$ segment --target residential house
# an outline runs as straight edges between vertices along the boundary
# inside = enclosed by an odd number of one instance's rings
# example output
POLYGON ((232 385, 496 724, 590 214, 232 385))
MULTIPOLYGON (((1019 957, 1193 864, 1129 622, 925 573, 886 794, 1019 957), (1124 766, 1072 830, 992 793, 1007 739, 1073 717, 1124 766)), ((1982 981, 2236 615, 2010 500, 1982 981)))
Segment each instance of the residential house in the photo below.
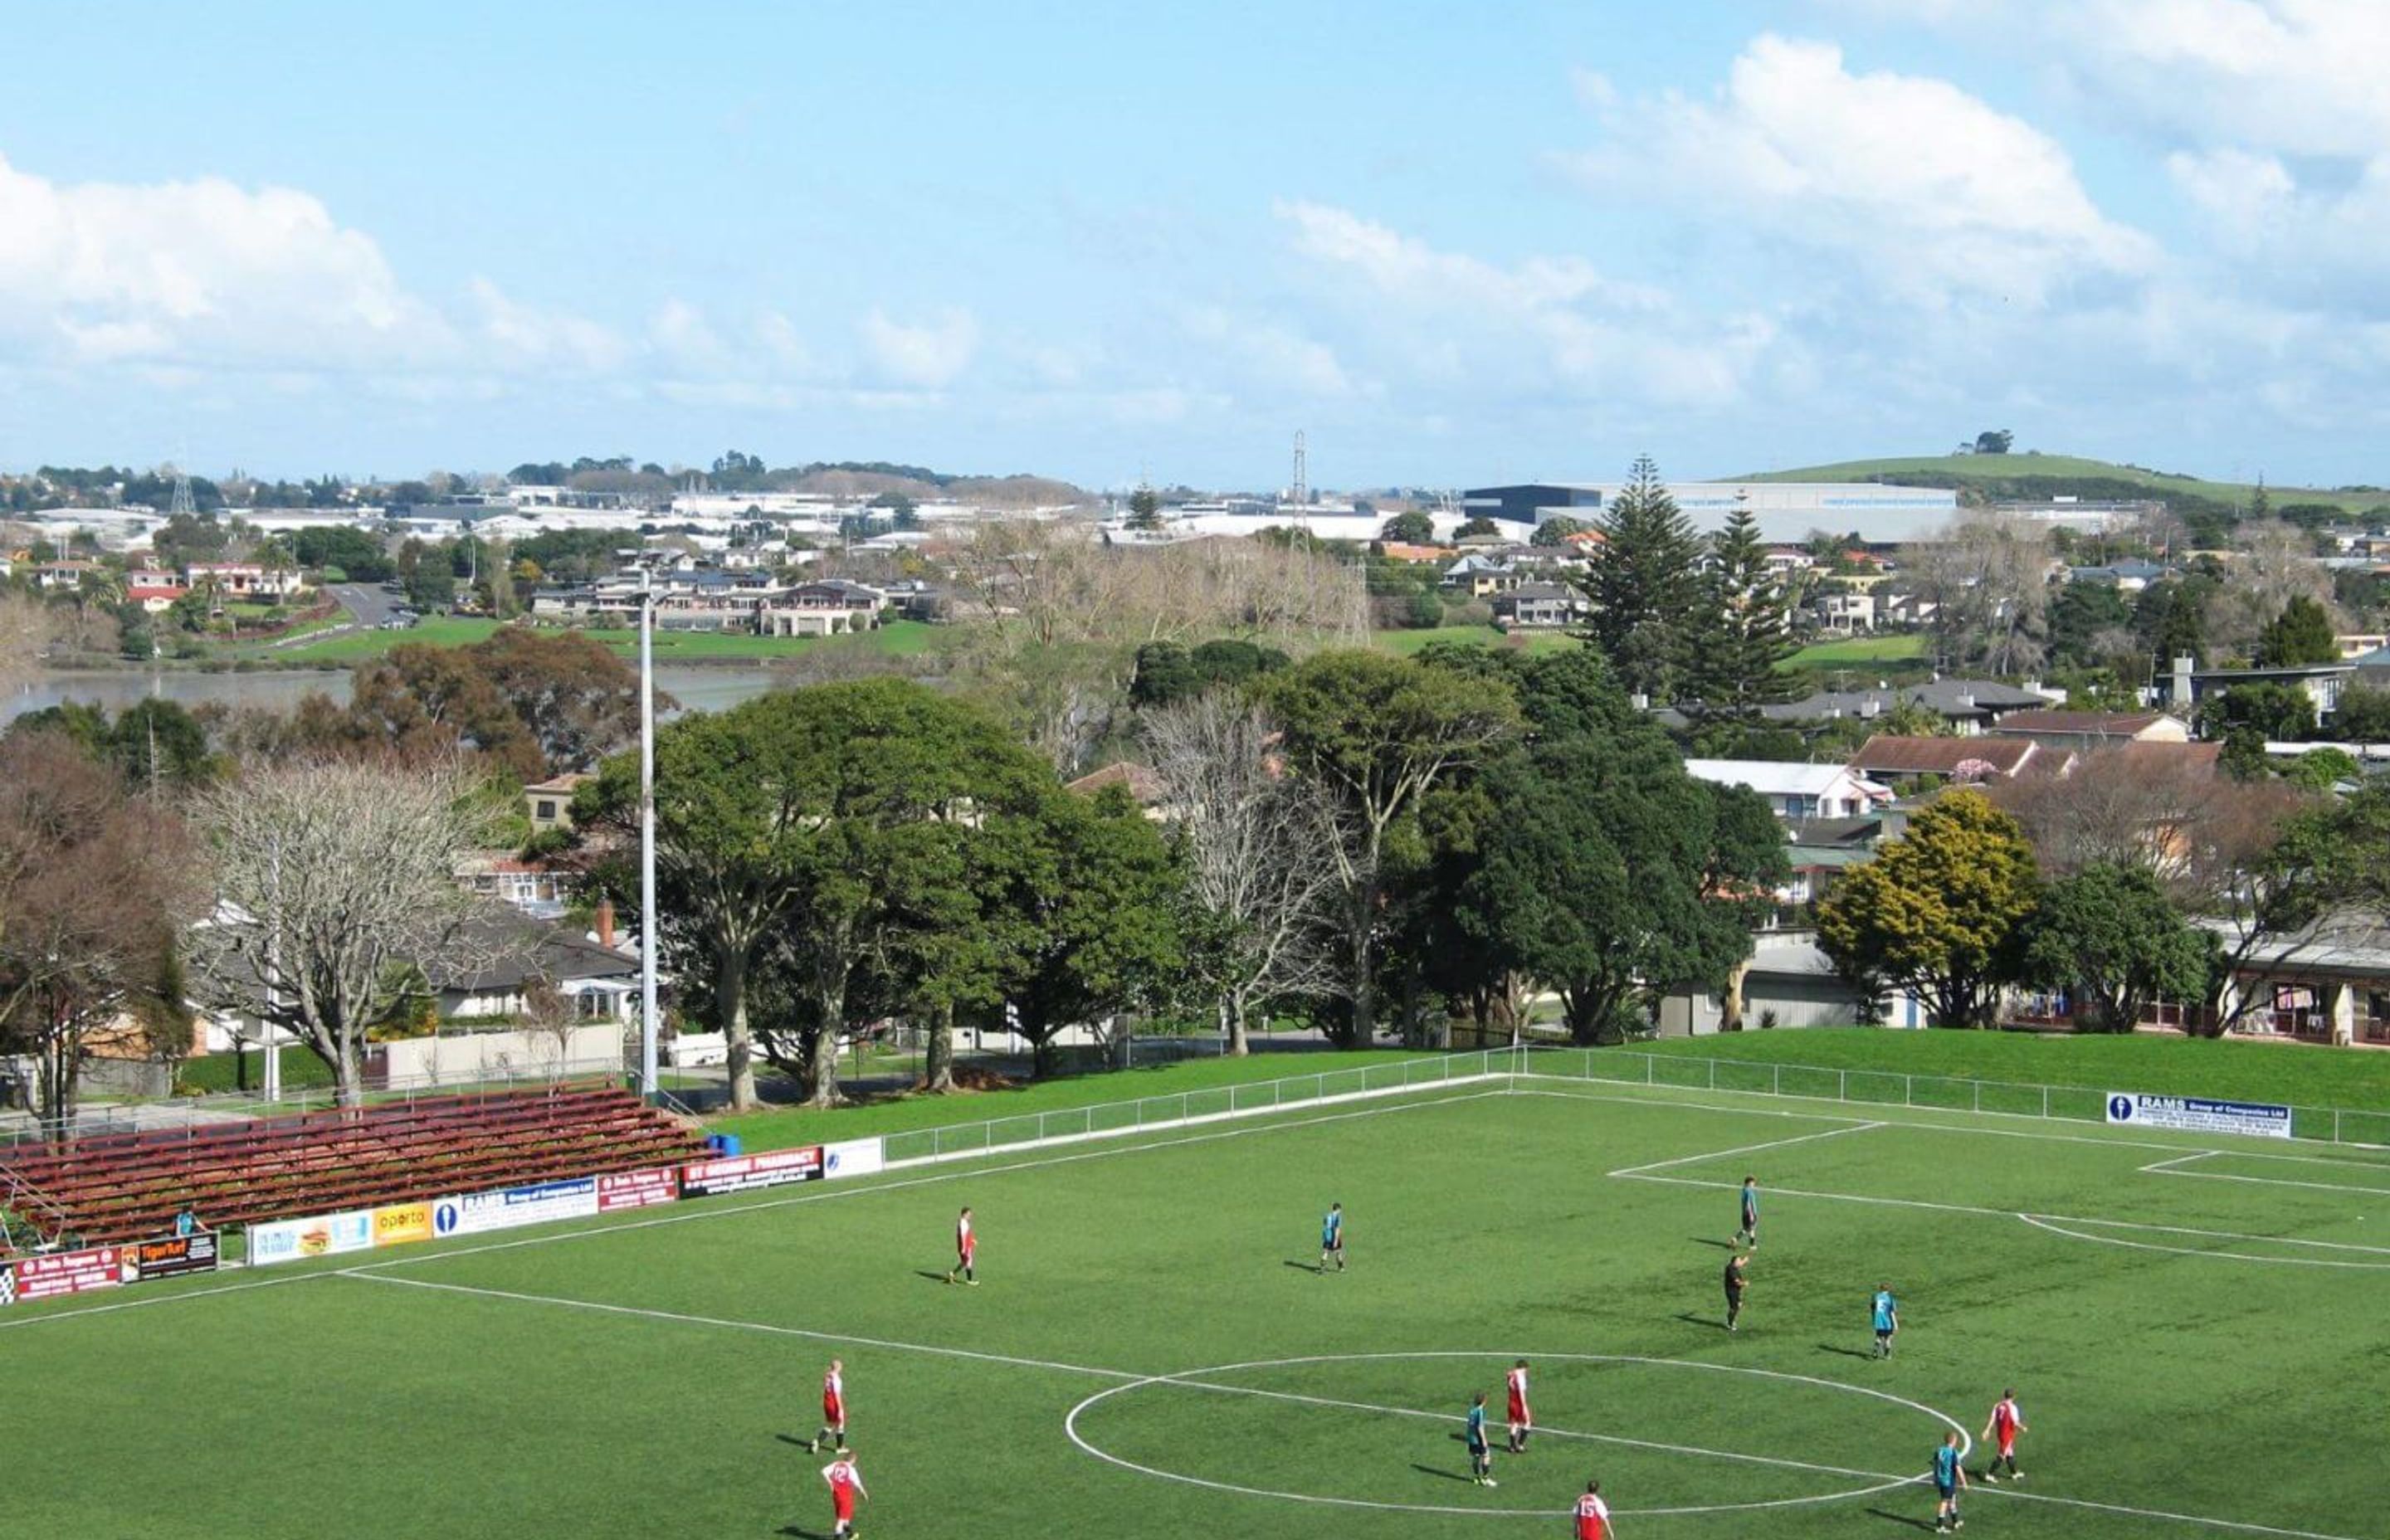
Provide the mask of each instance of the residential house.
POLYGON ((169 583, 161 584, 128 584, 125 589, 126 602, 138 605, 146 613, 155 614, 163 612, 186 595, 189 590, 177 584, 169 583))
POLYGON ((1947 782, 1972 785, 2014 777, 2042 751, 2039 744, 2028 738, 1963 738, 1917 737, 1878 734, 1869 738, 1852 757, 1847 767, 1854 773, 1878 782, 1898 782, 1931 775, 1947 782))
POLYGON ((1511 630, 1559 629, 1584 622, 1591 613, 1591 602, 1576 587, 1558 583, 1528 582, 1494 597, 1491 605, 1496 624, 1511 630))
POLYGON ((1948 678, 1915 685, 1858 690, 1820 690, 1795 701, 1763 708, 1763 714, 1768 721, 1787 725, 1811 725, 1851 717, 1869 720, 1897 705, 1911 705, 1934 713, 1950 734, 1973 737, 2016 711, 2048 708, 2052 697, 2033 688, 2016 688, 1993 680, 1948 678))
POLYGON ((1165 789, 1160 776, 1149 766, 1127 761, 1118 761, 1066 783, 1065 789, 1078 795, 1091 797, 1112 787, 1123 788, 1143 811, 1146 817, 1158 822, 1168 820, 1172 810, 1165 805, 1165 789))
POLYGON ((2088 583, 2114 587, 2126 595, 2137 594, 2166 576, 2168 569, 2160 564, 2145 561, 2124 561, 2111 564, 2069 568, 2066 574, 2068 583, 2088 583))
POLYGON ((1843 978, 1809 931, 1787 931, 1759 935, 1753 954, 1726 991, 1714 994, 1681 987, 1661 995, 1657 1027, 1663 1037, 1707 1035, 1727 1030, 1731 1020, 1744 1029, 1843 1026, 1883 1020, 1902 1028, 1924 1025, 1923 1008, 1915 998, 1895 991, 1888 1001, 1870 999, 1843 978))
POLYGON ((1460 558, 1446 571, 1439 582, 1440 587, 1472 598, 1486 597, 1516 588, 1522 581, 1515 570, 1508 563, 1491 557, 1472 553, 1460 558))
POLYGON ((1858 635, 1873 631, 1877 624, 1877 601, 1871 594, 1841 588, 1820 591, 1810 600, 1810 608, 1821 630, 1832 635, 1858 635))
POLYGON ((2375 633, 2337 634, 2334 638, 2340 659, 2345 661, 2353 661, 2390 646, 2390 634, 2375 633))
POLYGON ((2161 712, 2113 712, 2030 708, 2006 714, 1988 729, 1995 737, 2028 738, 2047 748, 2085 751, 2133 743, 2187 743, 2190 734, 2185 722, 2161 712))
POLYGON ((875 629, 889 597, 883 591, 844 579, 832 578, 804 582, 769 598, 757 611, 757 626, 762 635, 779 636, 821 636, 856 633, 875 629))
POLYGON ((39 564, 32 568, 31 575, 37 587, 45 592, 68 592, 79 588, 84 580, 99 570, 99 562, 81 558, 60 558, 39 564))
POLYGON ((1684 768, 1694 777, 1717 785, 1744 787, 1760 794, 1781 821, 1853 817, 1866 815, 1892 799, 1888 788, 1874 784, 1851 767, 1780 762, 1697 759, 1687 759, 1684 768))
POLYGON ((443 1022, 520 1015, 526 1010, 530 995, 543 984, 563 998, 576 1021, 633 1021, 639 993, 638 957, 620 947, 514 913, 497 913, 465 925, 446 953, 426 961, 424 972, 435 996, 437 1014, 443 1022))
POLYGON ((555 919, 566 913, 572 896, 572 875, 544 861, 526 860, 511 852, 476 852, 460 861, 456 874, 460 887, 536 918, 555 919))
POLYGON ((1449 561, 1458 554, 1454 547, 1433 545, 1413 544, 1395 541, 1377 542, 1377 551, 1386 560, 1407 563, 1427 563, 1449 561))
POLYGON ((184 576, 191 587, 211 586, 218 598, 266 603, 277 602, 297 592, 302 585, 299 572, 287 569, 270 569, 257 563, 189 563, 184 576))
POLYGON ((2304 691, 2314 703, 2319 719, 2328 719, 2337 709, 2340 693, 2359 672, 2363 660, 2277 668, 2199 669, 2191 657, 2177 657, 2169 675, 2167 696, 2170 708, 2190 714, 2209 696, 2229 693, 2233 687, 2265 684, 2279 685, 2304 691))
POLYGON ((522 792, 531 827, 534 835, 555 832, 570 832, 573 827, 571 810, 572 801, 579 787, 593 778, 585 773, 568 773, 524 788, 522 792))

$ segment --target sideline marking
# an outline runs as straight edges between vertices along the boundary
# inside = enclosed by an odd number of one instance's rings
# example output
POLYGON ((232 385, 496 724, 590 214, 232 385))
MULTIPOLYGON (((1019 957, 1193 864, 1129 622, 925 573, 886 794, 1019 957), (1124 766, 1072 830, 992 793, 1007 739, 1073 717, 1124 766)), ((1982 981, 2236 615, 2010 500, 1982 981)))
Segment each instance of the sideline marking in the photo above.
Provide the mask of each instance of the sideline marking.
POLYGON ((1634 1176, 1676 1166, 1757 1152, 1886 1127, 1883 1122, 1859 1121, 1849 1125, 1795 1136, 1720 1150, 1707 1151, 1613 1171, 1605 1174, 1615 1177, 1634 1176))
MULTIPOLYGON (((2064 1216, 2049 1216, 2020 1213, 2015 1216, 2033 1227, 2075 1239, 2138 1250, 2197 1257, 2362 1270, 2390 1270, 2390 1249, 2277 1237, 2266 1237, 2153 1226, 2130 1226, 2141 1229, 2290 1246, 2325 1247, 2378 1253, 2386 1260, 2364 1261, 2315 1257, 2280 1256, 2153 1243, 2075 1230, 2060 1222, 2064 1216)), ((2070 1223, 2109 1226, 2120 1222, 2075 1219, 2070 1223)))
MULTIPOLYGON (((2316 1190, 2343 1194, 2372 1194, 2390 1197, 2390 1187, 2358 1183, 2340 1183, 2186 1169, 2188 1162, 2218 1158, 2240 1159, 2264 1158, 2235 1150, 2204 1150, 2169 1160, 2156 1161, 2138 1168, 2139 1174, 2238 1182, 2252 1185, 2316 1190)), ((2390 1174, 2381 1167, 2367 1162, 2292 1158, 2311 1164, 2332 1165, 2377 1174, 2390 1174)))
MULTIPOLYGON (((482 1253, 779 1209, 838 1199, 1015 1173, 1063 1164, 1458 1103, 1508 1094, 1500 1090, 1476 1090, 1452 1096, 1433 1096, 1319 1116, 1269 1122, 1270 1114, 1255 1113, 1253 1124, 1137 1144, 1111 1144, 1062 1155, 984 1167, 957 1162, 952 1169, 886 1182, 865 1178, 854 1184, 748 1203, 701 1207, 646 1219, 534 1235, 513 1240, 428 1251, 355 1266, 296 1271, 270 1278, 161 1293, 148 1297, 22 1315, 0 1314, 0 1330, 195 1300, 333 1277, 360 1276, 399 1266, 414 1266, 482 1253)), ((1431 1084, 1419 1088, 1424 1093, 1441 1085, 1476 1084, 1470 1080, 1431 1084)))
MULTIPOLYGON (((1158 1384, 1447 1423, 1458 1420, 1450 1414, 1214 1382, 1200 1377, 1253 1369, 1368 1361, 1461 1358, 1509 1359, 1519 1354, 1444 1350, 1301 1356, 1212 1367, 1148 1377, 1096 1392, 1072 1408, 1063 1420, 1066 1434, 1083 1452, 1132 1472, 1215 1490, 1318 1505, 1489 1518, 1551 1517, 1549 1509, 1471 1508, 1330 1496, 1240 1485, 1140 1465, 1096 1446, 1076 1429, 1079 1415, 1106 1399, 1158 1384)), ((1816 1505, 1872 1495, 1923 1480, 1922 1472, 1899 1476, 1811 1462, 1540 1426, 1535 1431, 1551 1437, 1857 1478, 1875 1483, 1857 1489, 1747 1502, 1617 1510, 1623 1516, 1695 1515, 1816 1505)), ((1692 1368, 1788 1381, 1857 1393, 1922 1413, 1961 1434, 1963 1457, 1973 1445, 1963 1426, 1933 1407, 1882 1392, 1819 1378, 1739 1366, 1633 1355, 1548 1353, 1531 1355, 1565 1362, 1618 1363, 1692 1368)))

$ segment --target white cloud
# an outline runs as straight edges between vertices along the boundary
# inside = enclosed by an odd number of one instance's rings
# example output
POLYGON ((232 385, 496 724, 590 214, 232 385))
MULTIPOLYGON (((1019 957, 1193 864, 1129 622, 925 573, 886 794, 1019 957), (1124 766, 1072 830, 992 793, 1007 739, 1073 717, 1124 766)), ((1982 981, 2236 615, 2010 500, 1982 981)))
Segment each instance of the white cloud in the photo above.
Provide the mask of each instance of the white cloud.
POLYGON ((2088 99, 2129 101, 2140 115, 2204 142, 2236 142, 2296 155, 2370 159, 2390 148, 2390 91, 2384 90, 2384 67, 2390 58, 2390 7, 2376 0, 2037 0, 2024 19, 2088 99))
POLYGON ((1760 237, 1778 237, 1863 269, 1876 287, 1916 303, 1997 302, 2037 307, 2074 282, 2140 277, 2157 266, 2158 249, 2144 234, 2106 218, 2084 188, 2063 147, 2033 126, 1939 79, 1882 71, 1853 73, 1836 45, 1761 35, 1734 62, 1724 88, 1707 101, 1672 95, 1621 103, 1601 114, 1607 140, 1572 163, 1589 183, 1606 193, 1673 202, 1760 237))
POLYGON ((217 178, 144 185, 96 183, 61 185, 19 170, 0 161, 0 333, 66 362, 173 357, 240 364, 306 355, 324 363, 420 357, 448 343, 448 329, 436 314, 404 290, 373 239, 338 224, 319 199, 289 188, 269 187, 251 192, 217 178))
POLYGON ((486 278, 474 277, 468 289, 480 312, 480 330, 501 367, 532 366, 604 373, 619 368, 628 357, 628 347, 604 326, 571 314, 514 301, 486 278))
POLYGON ((979 346, 981 329, 969 311, 952 306, 923 322, 906 325, 893 320, 877 307, 867 313, 857 327, 869 360, 882 378, 901 385, 936 389, 948 385, 971 364, 979 346))
POLYGON ((1322 303, 1342 309, 1351 328, 1346 347, 1376 351, 1380 375, 1511 394, 1549 388, 1569 398, 1622 391, 1637 403, 1712 406, 1740 396, 1750 373, 1777 340, 1777 327, 1760 317, 1687 315, 1664 289, 1611 278, 1580 258, 1538 256, 1507 266, 1445 250, 1343 209, 1306 201, 1278 206, 1295 251, 1333 275, 1322 303))
POLYGON ((1284 325, 1247 318, 1218 307, 1201 307, 1188 314, 1185 329, 1193 340, 1228 357, 1259 378, 1264 386, 1287 387, 1315 396, 1342 396, 1354 389, 1333 349, 1284 325))

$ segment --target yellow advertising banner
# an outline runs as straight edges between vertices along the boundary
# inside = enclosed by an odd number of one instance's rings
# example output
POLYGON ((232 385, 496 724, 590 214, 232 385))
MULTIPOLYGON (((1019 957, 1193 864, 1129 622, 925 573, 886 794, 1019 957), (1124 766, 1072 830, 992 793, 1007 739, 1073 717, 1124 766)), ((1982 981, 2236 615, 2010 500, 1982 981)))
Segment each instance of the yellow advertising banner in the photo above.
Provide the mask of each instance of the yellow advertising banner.
POLYGON ((430 1239, 433 1237, 432 1206, 429 1201, 376 1208, 373 1212, 373 1245, 379 1247, 430 1239))

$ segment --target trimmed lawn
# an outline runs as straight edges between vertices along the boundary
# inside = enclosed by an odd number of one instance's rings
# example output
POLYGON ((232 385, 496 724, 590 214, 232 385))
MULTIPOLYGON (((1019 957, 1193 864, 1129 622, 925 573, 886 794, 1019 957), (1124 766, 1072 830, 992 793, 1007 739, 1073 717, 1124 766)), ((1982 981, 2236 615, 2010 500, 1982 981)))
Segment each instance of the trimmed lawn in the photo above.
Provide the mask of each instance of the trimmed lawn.
POLYGON ((747 1149, 773 1149, 1024 1116, 1137 1099, 1439 1057, 1399 1048, 1347 1051, 1261 1051, 1242 1059, 1220 1058, 1070 1076, 994 1091, 963 1092, 939 1097, 907 1094, 829 1110, 777 1110, 708 1119, 708 1131, 737 1135, 747 1149))
POLYGON ((1868 662, 1921 661, 1926 655, 1928 637, 1914 634, 1893 634, 1845 638, 1814 644, 1799 650, 1781 666, 1790 670, 1829 669, 1868 662))
POLYGON ((1542 652, 1582 644, 1564 633, 1542 632, 1506 634, 1488 626, 1475 625, 1448 625, 1430 629, 1377 631, 1370 634, 1369 646, 1408 657, 1432 643, 1449 642, 1503 648, 1532 652, 1542 652))
POLYGON ((1002 1540, 1235 1535, 1249 1540, 1557 1535, 1591 1475, 1632 1538, 1825 1540, 1929 1531, 1934 1496, 1916 1480, 1947 1428, 1973 1435, 2004 1387, 2015 1386, 2030 1427, 2017 1453, 2028 1484, 1977 1484, 1963 1499, 1972 1532, 2015 1540, 2190 1540, 2236 1532, 2345 1540, 2381 1534, 2383 1479, 2365 1431, 2378 1428, 2390 1325, 2354 1270, 2390 1268, 2382 1164, 2268 1165, 2288 1149, 2221 1157, 2234 1181, 2150 1171, 2152 1150, 2082 1125, 2046 1130, 1960 1114, 1872 1125, 1816 1109, 1723 1110, 1589 1086, 1523 1097, 1464 1088, 677 1206, 0 1311, 13 1395, 11 1535, 179 1540, 505 1534, 514 1540, 828 1535, 816 1387, 830 1357, 843 1360, 851 1442, 868 1489, 864 1534, 1002 1540), (1528 1359, 1537 1431, 1525 1454, 1492 1453, 1497 1487, 1471 1484, 1459 1418, 1482 1392, 1500 1438, 1505 1369, 1528 1359), (1739 1332, 1721 1330, 1719 1281, 1743 1173, 1762 1180, 1766 1233, 1739 1332), (980 1287, 944 1285, 957 1208, 977 1216, 980 1287), (1896 1354, 1874 1362, 1866 1301, 1880 1279, 1901 1300, 1896 1354), (1349 1213, 1347 1271, 1319 1272, 1318 1217, 1332 1199, 1349 1213), (161 1407, 189 1414, 193 1436, 161 1436, 161 1407))
POLYGON ((1855 1027, 1755 1031, 1636 1045, 1634 1050, 1660 1055, 1984 1080, 2011 1084, 2139 1091, 2380 1111, 2390 1110, 2390 1051, 2295 1044, 2163 1037, 1855 1027))
MULTIPOLYGON (((897 621, 860 635, 826 638, 781 638, 709 632, 658 632, 653 648, 659 661, 759 661, 797 656, 819 648, 851 648, 893 656, 917 656, 931 650, 944 628, 917 622, 897 621)), ((297 668, 379 658, 394 648, 406 645, 465 646, 482 640, 497 629, 499 622, 484 618, 430 618, 405 631, 354 630, 317 642, 254 653, 297 668)), ((638 643, 636 629, 586 630, 584 634, 627 656, 636 657, 638 643)))

